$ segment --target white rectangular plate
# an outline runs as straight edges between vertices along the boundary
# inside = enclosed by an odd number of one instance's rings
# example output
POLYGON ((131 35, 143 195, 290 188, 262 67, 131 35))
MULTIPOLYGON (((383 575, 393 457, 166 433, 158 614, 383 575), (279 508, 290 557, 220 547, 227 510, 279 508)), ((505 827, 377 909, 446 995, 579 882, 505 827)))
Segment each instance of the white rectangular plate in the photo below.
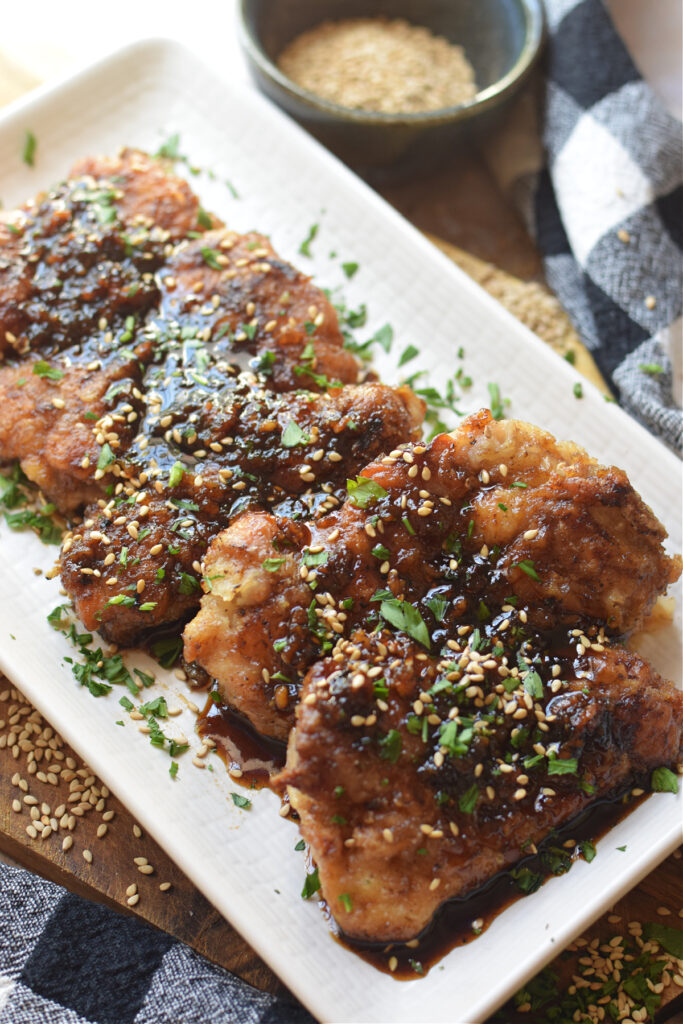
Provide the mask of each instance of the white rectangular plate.
MULTIPOLYGON (((344 284, 350 304, 369 303, 368 333, 389 320, 396 331, 393 354, 376 362, 384 379, 397 382, 396 356, 410 343, 423 352, 408 368, 432 368, 435 383, 458 368, 457 347, 466 349, 465 367, 476 383, 466 409, 488 404, 487 381, 496 381, 510 402, 509 415, 527 419, 586 446, 593 455, 623 467, 671 533, 671 550, 680 550, 680 467, 675 457, 586 382, 580 402, 571 393, 576 373, 493 301, 352 174, 265 100, 208 74, 198 59, 173 42, 158 41, 132 45, 59 86, 41 90, 10 109, 0 121, 0 193, 6 209, 65 176, 72 161, 86 154, 113 153, 124 144, 155 150, 170 133, 181 132, 181 150, 199 165, 216 171, 216 181, 190 177, 206 208, 216 210, 232 228, 265 230, 282 256, 314 272, 320 285, 344 284), (26 130, 38 137, 36 168, 30 170, 20 160, 26 130), (297 252, 313 221, 321 224, 310 262, 297 252), (357 261, 361 267, 352 282, 344 282, 339 260, 357 261), (234 182, 241 198, 233 198, 223 181, 234 182)), ((31 535, 12 534, 0 525, 0 665, 311 1011, 322 1020, 352 1022, 481 1021, 609 905, 667 855, 680 840, 683 802, 670 795, 654 795, 598 843, 598 857, 589 865, 584 862, 503 913, 478 940, 451 953, 424 978, 402 983, 382 974, 331 939, 319 908, 299 898, 305 870, 294 827, 278 816, 278 800, 268 791, 255 792, 250 813, 235 808, 228 793, 235 788, 217 761, 214 773, 196 770, 184 754, 176 782, 170 781, 168 756, 151 746, 130 721, 121 729, 117 692, 96 700, 76 684, 63 656, 73 653, 62 636, 50 629, 44 616, 59 602, 58 584, 33 575, 32 566, 49 566, 53 554, 31 535)), ((674 626, 664 628, 642 648, 662 673, 680 679, 680 599, 674 626)), ((182 684, 162 672, 159 686, 180 695, 182 684)), ((192 736, 193 720, 189 711, 172 723, 192 736)))

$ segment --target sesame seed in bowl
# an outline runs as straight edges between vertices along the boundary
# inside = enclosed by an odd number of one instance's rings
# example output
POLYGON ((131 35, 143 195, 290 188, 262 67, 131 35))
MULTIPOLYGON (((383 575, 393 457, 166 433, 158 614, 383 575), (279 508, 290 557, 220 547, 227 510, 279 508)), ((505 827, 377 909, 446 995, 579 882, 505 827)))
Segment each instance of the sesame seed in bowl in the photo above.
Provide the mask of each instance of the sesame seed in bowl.
POLYGON ((390 5, 384 0, 240 0, 240 38, 252 76, 261 90, 335 153, 361 173, 410 171, 435 162, 458 146, 486 136, 527 77, 541 49, 543 38, 542 0, 395 0, 390 5))

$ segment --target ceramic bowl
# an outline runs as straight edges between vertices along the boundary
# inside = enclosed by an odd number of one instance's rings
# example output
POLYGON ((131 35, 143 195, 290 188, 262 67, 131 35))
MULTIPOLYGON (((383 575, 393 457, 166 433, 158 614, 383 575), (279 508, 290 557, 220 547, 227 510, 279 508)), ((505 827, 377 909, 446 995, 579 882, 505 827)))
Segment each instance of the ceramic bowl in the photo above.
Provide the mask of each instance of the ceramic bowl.
POLYGON ((442 155, 459 145, 487 135, 527 76, 541 49, 544 31, 542 0, 239 0, 240 38, 251 72, 259 88, 340 157, 358 170, 434 163, 442 155), (474 70, 478 90, 474 98, 459 105, 422 113, 390 114, 354 109, 332 103, 298 86, 278 69, 277 58, 292 39, 322 22, 381 15, 390 18, 402 18, 462 46, 474 70))

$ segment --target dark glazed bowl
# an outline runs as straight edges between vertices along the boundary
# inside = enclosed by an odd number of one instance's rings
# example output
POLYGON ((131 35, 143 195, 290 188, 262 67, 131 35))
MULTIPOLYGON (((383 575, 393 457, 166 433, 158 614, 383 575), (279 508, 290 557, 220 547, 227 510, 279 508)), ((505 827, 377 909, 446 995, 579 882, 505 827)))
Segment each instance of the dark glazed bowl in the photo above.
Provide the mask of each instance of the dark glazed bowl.
POLYGON ((485 136, 527 76, 542 46, 544 26, 542 0, 240 0, 240 38, 251 72, 259 88, 341 158, 362 172, 380 168, 416 167, 431 163, 460 143, 485 136), (329 102, 295 84, 279 70, 275 61, 291 39, 322 22, 379 15, 405 19, 461 45, 474 68, 478 92, 473 99, 460 105, 422 113, 390 114, 353 109, 329 102))

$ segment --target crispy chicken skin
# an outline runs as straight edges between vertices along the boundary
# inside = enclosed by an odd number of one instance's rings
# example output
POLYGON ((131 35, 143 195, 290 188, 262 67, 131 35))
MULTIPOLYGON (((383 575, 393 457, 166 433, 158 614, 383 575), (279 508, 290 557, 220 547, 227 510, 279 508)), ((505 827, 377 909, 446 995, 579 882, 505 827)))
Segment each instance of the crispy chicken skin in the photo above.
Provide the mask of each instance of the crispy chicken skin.
MULTIPOLYGON (((165 245, 191 228, 203 230, 197 223, 198 202, 185 182, 164 172, 156 160, 129 149, 116 159, 88 159, 75 166, 70 180, 6 216, 6 224, 0 224, 0 356, 8 364, 0 367, 0 463, 18 459, 24 471, 63 512, 71 512, 101 492, 95 473, 102 446, 93 427, 104 415, 118 416, 120 402, 104 398, 112 387, 120 393, 125 377, 138 386, 142 365, 153 357, 153 348, 135 335, 137 324, 160 299, 153 273, 162 263, 165 245)), ((119 431, 121 442, 133 440, 134 431, 130 424, 119 431)), ((122 419, 136 411, 134 401, 122 419)))
POLYGON ((69 179, 0 222, 0 400, 0 463, 15 460, 63 513, 71 515, 87 504, 84 524, 67 534, 62 555, 63 581, 84 623, 115 641, 131 643, 152 627, 185 618, 199 601, 198 566, 211 538, 246 507, 267 507, 305 519, 338 506, 347 475, 406 438, 418 438, 425 404, 409 390, 373 383, 345 344, 334 307, 310 278, 279 258, 264 235, 237 235, 201 209, 189 186, 156 160, 131 149, 114 158, 88 158, 76 164, 69 179))
POLYGON ((94 501, 102 494, 102 485, 94 478, 102 447, 97 442, 93 424, 108 415, 122 416, 118 436, 122 446, 129 445, 136 432, 119 409, 125 403, 130 409, 140 405, 133 398, 133 406, 123 400, 140 381, 139 358, 145 357, 142 349, 124 359, 114 352, 105 353, 103 346, 98 360, 88 365, 77 355, 72 362, 68 350, 51 364, 52 377, 34 374, 35 361, 28 359, 0 369, 0 461, 18 460, 24 473, 65 513, 76 511, 86 503, 94 501), (109 400, 110 389, 117 393, 109 400))
POLYGON ((163 260, 164 246, 191 230, 203 230, 197 222, 198 201, 185 182, 171 174, 166 174, 158 162, 137 151, 126 150, 116 159, 91 158, 77 163, 68 181, 6 216, 0 228, 0 352, 22 354, 40 349, 50 353, 93 337, 101 320, 143 314, 159 297, 153 274, 163 260))
MULTIPOLYGON (((148 401, 143 446, 121 447, 121 456, 106 469, 103 480, 132 487, 139 498, 133 502, 102 501, 88 507, 83 527, 67 535, 62 555, 62 579, 80 618, 89 629, 99 629, 108 639, 129 645, 153 627, 180 620, 199 604, 201 563, 211 540, 245 507, 274 507, 306 519, 341 503, 347 473, 358 474, 370 453, 387 450, 404 437, 417 434, 424 406, 407 388, 394 389, 377 383, 343 387, 321 394, 268 392, 252 374, 237 374, 214 381, 209 378, 206 392, 194 385, 186 396, 180 387, 176 402, 160 408, 148 401), (188 423, 189 402, 193 402, 192 433, 174 436, 174 422, 188 423), (177 481, 171 477, 180 468, 177 481), (125 547, 125 565, 120 561, 125 547)), ((209 587, 220 586, 220 573, 210 573, 209 587)))
POLYGON ((274 784, 285 785, 318 869, 323 896, 343 932, 354 939, 376 942, 407 941, 423 932, 442 901, 467 895, 503 869, 511 867, 554 829, 573 818, 597 798, 613 796, 663 764, 675 764, 680 752, 683 711, 681 695, 635 655, 619 648, 579 653, 567 643, 551 651, 528 643, 524 650, 532 665, 515 677, 490 642, 471 644, 472 632, 441 660, 427 656, 419 644, 385 631, 371 636, 361 633, 340 642, 332 656, 315 664, 306 677, 284 768, 274 784))
POLYGON ((85 157, 74 164, 69 175, 71 179, 87 178, 113 183, 117 190, 116 204, 119 220, 128 227, 154 229, 164 237, 164 241, 181 241, 191 231, 203 231, 207 216, 216 228, 222 224, 213 214, 198 218, 199 200, 185 180, 175 175, 167 164, 141 151, 127 148, 115 157, 95 156, 85 157))
MULTIPOLYGON (((212 543, 203 568, 207 577, 223 576, 223 590, 204 595, 199 616, 186 628, 186 657, 195 658, 216 678, 225 702, 247 713, 258 730, 284 739, 292 723, 298 687, 312 661, 357 625, 377 624, 378 616, 400 615, 395 606, 404 600, 438 647, 462 625, 504 620, 513 606, 523 608, 528 624, 538 629, 595 625, 612 637, 629 633, 641 624, 661 592, 680 575, 680 559, 668 558, 663 549, 664 530, 618 469, 602 467, 574 445, 559 443, 538 428, 516 421, 496 422, 486 410, 467 419, 453 435, 440 435, 430 444, 407 444, 362 471, 368 484, 353 493, 344 505, 299 531, 300 547, 274 569, 262 569, 263 589, 240 593, 241 552, 247 527, 242 521, 233 546, 232 527, 212 543), (248 633, 248 654, 237 672, 244 633, 248 633), (392 600, 384 605, 382 592, 392 600)), ((273 548, 263 559, 278 555, 280 522, 272 521, 273 548)), ((252 530, 263 537, 268 532, 253 515, 252 530)))
POLYGON ((270 385, 280 392, 304 387, 318 391, 322 382, 356 383, 362 375, 358 360, 346 349, 334 306, 310 278, 277 256, 267 237, 253 232, 241 235, 225 230, 216 230, 181 245, 169 260, 162 276, 162 314, 165 318, 209 329, 223 347, 245 351, 257 355, 257 364, 269 368, 270 385), (315 335, 314 354, 306 356, 313 334, 315 335))
MULTIPOLYGON (((202 604, 202 611, 184 628, 185 660, 197 662, 217 680, 224 701, 235 705, 262 733, 286 741, 290 716, 282 713, 296 696, 284 681, 264 682, 264 670, 268 673, 264 653, 281 635, 282 620, 290 618, 292 606, 303 609, 307 588, 294 571, 296 561, 290 549, 298 549, 301 534, 307 532, 304 525, 284 520, 280 527, 273 516, 247 513, 239 517, 228 530, 219 534, 212 542, 207 562, 215 560, 221 565, 202 604), (263 570, 264 563, 276 565, 273 571, 263 570), (273 559, 274 549, 282 553, 273 559)), ((306 615, 300 611, 299 633, 307 640, 306 615)), ((308 659, 316 655, 310 640, 306 645, 308 659)))

